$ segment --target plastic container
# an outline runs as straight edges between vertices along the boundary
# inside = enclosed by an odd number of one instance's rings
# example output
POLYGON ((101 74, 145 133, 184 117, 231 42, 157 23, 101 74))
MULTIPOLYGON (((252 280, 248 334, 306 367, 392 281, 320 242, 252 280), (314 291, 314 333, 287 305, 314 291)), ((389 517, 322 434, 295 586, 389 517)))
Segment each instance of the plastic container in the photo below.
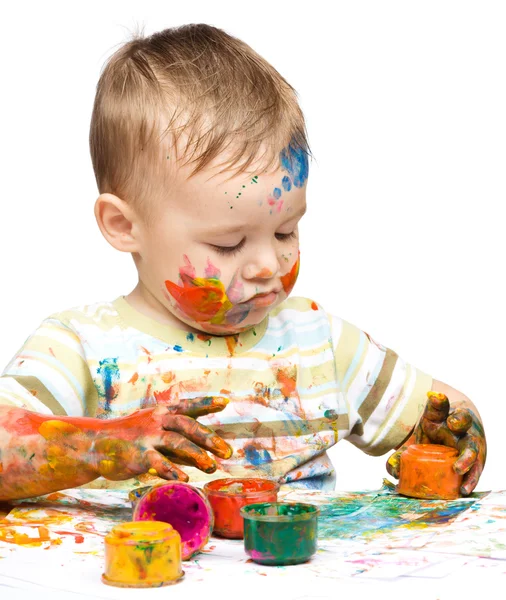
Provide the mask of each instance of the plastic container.
POLYGON ((181 542, 179 534, 169 524, 155 521, 124 523, 116 526, 105 536, 105 570, 101 580, 106 584, 118 587, 130 587, 137 588, 166 586, 178 582, 184 575, 181 566, 181 542))
POLYGON ((280 484, 272 480, 257 478, 226 478, 212 481, 205 485, 204 489, 214 513, 214 525, 213 534, 232 539, 242 539, 244 535, 244 525, 240 510, 243 506, 255 503, 276 502, 280 484))
POLYGON ((307 561, 313 556, 317 549, 317 522, 320 510, 315 505, 299 503, 262 503, 244 506, 240 512, 244 519, 244 543, 245 551, 254 562, 264 565, 271 565, 275 566, 300 564, 307 561))
POLYGON ((187 560, 202 549, 208 541, 213 529, 213 514, 210 504, 202 491, 188 484, 180 482, 169 482, 160 486, 148 487, 143 495, 136 491, 129 495, 134 504, 133 515, 133 521, 158 521, 169 523, 179 534, 181 538, 181 554, 183 560, 187 560))
POLYGON ((463 475, 459 475, 454 471, 453 466, 458 455, 458 451, 453 448, 441 445, 431 444, 415 444, 409 446, 400 456, 400 474, 397 492, 403 495, 416 498, 449 500, 459 498, 463 475))

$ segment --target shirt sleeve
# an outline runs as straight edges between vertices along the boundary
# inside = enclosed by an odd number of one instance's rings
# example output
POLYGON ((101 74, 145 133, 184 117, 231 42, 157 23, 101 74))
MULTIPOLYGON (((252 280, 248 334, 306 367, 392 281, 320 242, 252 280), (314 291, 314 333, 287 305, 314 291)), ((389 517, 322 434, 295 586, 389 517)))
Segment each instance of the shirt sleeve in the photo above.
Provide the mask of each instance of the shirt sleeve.
POLYGON ((346 405, 349 417, 349 430, 346 439, 368 454, 377 456, 385 453, 399 446, 409 435, 420 417, 432 385, 432 377, 417 369, 404 361, 393 351, 376 342, 367 334, 348 322, 332 317, 331 321, 337 376, 346 405))
POLYGON ((27 340, 5 369, 0 378, 0 405, 11 405, 44 414, 83 416, 90 414, 90 405, 96 404, 97 394, 80 340, 75 331, 57 318, 47 318, 27 340))

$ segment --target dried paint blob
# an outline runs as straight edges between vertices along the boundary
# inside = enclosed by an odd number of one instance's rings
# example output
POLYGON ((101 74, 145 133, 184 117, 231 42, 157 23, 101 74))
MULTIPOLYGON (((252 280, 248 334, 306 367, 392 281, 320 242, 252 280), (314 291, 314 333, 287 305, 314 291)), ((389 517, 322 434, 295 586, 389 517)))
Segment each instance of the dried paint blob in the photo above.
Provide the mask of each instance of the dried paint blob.
POLYGON ((188 484, 180 482, 170 482, 162 485, 149 488, 135 503, 133 514, 133 521, 148 521, 153 520, 168 523, 178 532, 181 538, 181 545, 182 559, 186 560, 202 549, 208 541, 213 528, 213 515, 211 507, 205 495, 198 489, 188 484))
POLYGON ((243 520, 239 510, 244 506, 255 503, 276 502, 280 484, 272 480, 257 478, 226 478, 212 481, 205 485, 204 489, 214 513, 214 528, 213 533, 226 538, 239 539, 243 538, 244 533, 243 520))
POLYGON ((460 489, 462 482, 462 475, 458 474, 452 469, 459 453, 456 449, 441 445, 433 444, 412 444, 401 454, 400 463, 400 475, 397 489, 398 493, 409 497, 429 499, 452 500, 460 497, 460 489))
POLYGON ((116 526, 105 536, 105 569, 101 579, 106 584, 118 587, 130 587, 137 588, 166 586, 179 581, 184 575, 181 566, 181 540, 179 534, 168 523, 155 521, 124 523, 116 526))
POLYGON ((240 512, 244 520, 244 539, 245 551, 254 562, 265 565, 293 565, 308 561, 317 549, 317 525, 319 508, 311 504, 297 503, 262 503, 249 505, 242 508, 240 512))

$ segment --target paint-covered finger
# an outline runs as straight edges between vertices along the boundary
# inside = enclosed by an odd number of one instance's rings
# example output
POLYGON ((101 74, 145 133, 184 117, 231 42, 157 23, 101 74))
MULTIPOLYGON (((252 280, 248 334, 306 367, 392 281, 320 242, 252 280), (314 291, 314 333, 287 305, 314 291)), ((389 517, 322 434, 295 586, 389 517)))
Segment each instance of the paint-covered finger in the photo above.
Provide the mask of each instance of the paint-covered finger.
POLYGON ((432 442, 424 431, 422 426, 420 425, 415 429, 414 443, 419 444, 429 444, 432 442))
POLYGON ((206 396, 190 399, 183 399, 172 405, 167 405, 167 411, 172 414, 182 414, 194 418, 205 415, 222 411, 229 403, 229 399, 221 396, 206 396))
POLYGON ((462 485, 460 491, 463 496, 467 496, 471 494, 476 487, 478 483, 480 477, 483 470, 483 466, 480 461, 476 461, 472 466, 468 473, 464 477, 462 485))
POLYGON ((403 450, 399 450, 391 455, 388 459, 386 465, 387 472, 393 477, 397 479, 399 478, 400 468, 400 457, 403 450))
POLYGON ((424 410, 423 417, 431 421, 441 423, 445 421, 449 413, 449 400, 445 394, 433 392, 432 391, 427 393, 428 400, 424 410))
POLYGON ((428 421, 422 421, 421 426, 428 439, 428 443, 439 444, 454 448, 457 448, 459 443, 459 437, 451 431, 446 426, 426 420, 428 421))
POLYGON ((446 421, 449 429, 454 433, 458 435, 463 435, 469 430, 473 423, 472 417, 470 413, 465 409, 457 409, 450 413, 446 421))
POLYGON ((147 470, 150 474, 155 475, 167 480, 177 480, 187 482, 189 479, 188 475, 183 471, 177 467, 159 452, 153 449, 145 451, 144 458, 144 462, 147 470))
POLYGON ((476 461, 478 456, 478 451, 474 444, 471 442, 462 449, 453 467, 455 472, 458 474, 463 475, 468 472, 476 461))
POLYGON ((208 450, 217 456, 224 459, 229 459, 232 455, 233 451, 231 447, 211 429, 199 423, 195 420, 185 415, 166 415, 162 421, 162 425, 165 430, 172 431, 180 433, 197 445, 208 450))
POLYGON ((191 465, 207 473, 212 473, 216 470, 217 466, 216 462, 205 451, 182 435, 176 432, 170 431, 166 431, 160 435, 158 442, 154 444, 155 448, 170 458, 173 457, 179 460, 182 464, 191 465))

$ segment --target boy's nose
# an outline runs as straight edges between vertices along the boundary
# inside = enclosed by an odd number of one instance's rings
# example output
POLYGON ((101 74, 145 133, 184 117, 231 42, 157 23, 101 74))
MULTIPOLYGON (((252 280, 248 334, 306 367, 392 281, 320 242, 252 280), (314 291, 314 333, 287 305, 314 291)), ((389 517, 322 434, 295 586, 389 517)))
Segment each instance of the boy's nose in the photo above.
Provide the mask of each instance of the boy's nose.
POLYGON ((267 280, 272 278, 278 274, 279 270, 279 262, 276 256, 273 253, 273 256, 269 257, 264 256, 248 264, 244 267, 243 276, 244 278, 249 280, 254 279, 260 279, 267 280))

